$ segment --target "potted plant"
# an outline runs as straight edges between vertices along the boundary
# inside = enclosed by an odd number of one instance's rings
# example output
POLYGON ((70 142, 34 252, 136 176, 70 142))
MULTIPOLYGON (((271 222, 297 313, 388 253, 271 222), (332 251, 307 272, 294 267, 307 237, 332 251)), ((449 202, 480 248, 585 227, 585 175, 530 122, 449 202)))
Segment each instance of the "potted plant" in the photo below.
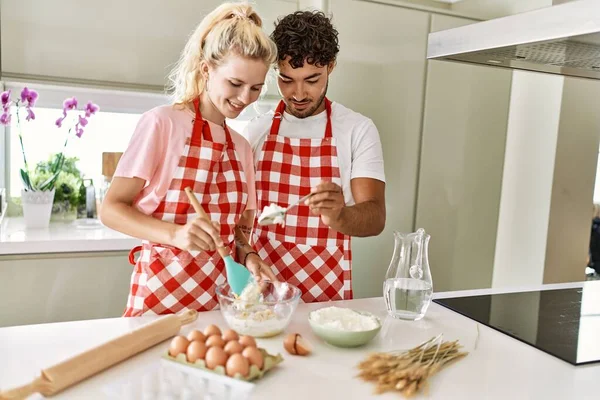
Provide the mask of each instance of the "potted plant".
POLYGON ((38 98, 38 93, 25 87, 21 92, 20 98, 11 100, 11 90, 1 93, 0 98, 3 112, 0 116, 0 124, 9 125, 13 117, 16 119, 16 128, 23 158, 23 166, 20 170, 20 176, 23 183, 23 188, 21 192, 21 200, 26 227, 39 228, 47 227, 49 223, 55 194, 55 185, 64 165, 65 159, 64 152, 71 137, 75 136, 79 139, 83 134, 84 128, 88 123, 88 118, 93 115, 99 110, 98 106, 89 101, 83 109, 78 109, 78 103, 76 97, 68 98, 63 103, 62 116, 56 120, 56 126, 60 128, 64 125, 65 119, 70 124, 62 150, 54 159, 49 167, 43 171, 44 179, 37 177, 35 169, 31 170, 28 163, 23 142, 22 128, 23 120, 28 121, 35 119, 33 108, 38 98))
MULTIPOLYGON (((55 193, 51 215, 51 221, 65 221, 72 220, 77 218, 77 210, 81 203, 80 188, 83 181, 81 171, 77 168, 76 163, 80 160, 76 157, 65 157, 62 169, 54 185, 55 193)), ((59 156, 59 152, 49 156, 47 160, 38 162, 35 169, 35 183, 40 183, 48 179, 51 175, 51 168, 59 156)))

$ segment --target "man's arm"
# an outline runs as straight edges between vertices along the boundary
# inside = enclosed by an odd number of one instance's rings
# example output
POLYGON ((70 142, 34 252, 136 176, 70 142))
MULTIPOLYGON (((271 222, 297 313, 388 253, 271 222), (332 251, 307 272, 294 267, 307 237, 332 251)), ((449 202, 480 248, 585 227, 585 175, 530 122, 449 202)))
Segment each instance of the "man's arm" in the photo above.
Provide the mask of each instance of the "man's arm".
POLYGON ((331 182, 323 182, 313 189, 313 194, 305 203, 310 206, 313 213, 321 216, 322 221, 333 229, 346 235, 358 237, 375 236, 382 232, 385 226, 386 215, 385 200, 385 183, 376 179, 366 178, 353 178, 351 182, 351 189, 356 204, 352 206, 345 206, 342 189, 341 187, 331 182))

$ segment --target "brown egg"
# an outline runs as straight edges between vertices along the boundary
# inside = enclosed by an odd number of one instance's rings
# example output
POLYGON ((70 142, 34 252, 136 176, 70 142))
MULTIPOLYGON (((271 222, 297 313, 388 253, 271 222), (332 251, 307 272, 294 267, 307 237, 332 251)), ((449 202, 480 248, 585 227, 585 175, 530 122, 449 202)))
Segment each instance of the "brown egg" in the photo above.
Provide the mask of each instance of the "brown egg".
POLYGON ((213 335, 221 335, 221 331, 216 325, 212 324, 205 328, 204 333, 203 331, 204 334, 207 338, 213 335))
POLYGON ((225 345, 224 349, 228 355, 230 355, 238 353, 242 353, 242 352, 244 348, 239 342, 235 340, 231 340, 225 345))
POLYGON ((256 365, 260 371, 261 370, 262 370, 264 364, 264 360, 263 356, 261 352, 258 348, 254 347, 247 347, 243 350, 242 354, 249 362, 252 365, 256 365))
POLYGON ((185 355, 188 345, 189 345, 189 341, 186 337, 178 335, 173 338, 170 344, 169 350, 169 354, 173 357, 175 357, 179 354, 184 353, 185 355))
POLYGON ((222 337, 225 342, 228 342, 234 340, 238 340, 239 338, 238 334, 233 330, 229 329, 228 329, 223 332, 222 337))
POLYGON ((227 359, 226 368, 226 372, 228 376, 233 377, 238 373, 245 377, 249 374, 249 361, 240 354, 234 354, 227 359))
POLYGON ((211 347, 218 347, 223 348, 225 344, 225 342, 221 337, 221 336, 216 334, 207 338, 206 342, 206 346, 211 347))
POLYGON ((189 345, 187 349, 187 360, 192 363, 199 359, 204 359, 207 352, 207 347, 203 341, 192 341, 189 345))
POLYGON ((284 339, 283 345, 287 352, 293 355, 305 356, 311 353, 312 347, 300 334, 294 333, 289 333, 284 339))
POLYGON ((190 342, 195 341, 200 341, 204 342, 206 341, 206 337, 203 333, 198 330, 192 330, 187 336, 187 338, 190 342))
POLYGON ((213 369, 218 366, 225 366, 228 357, 226 353, 222 348, 218 347, 210 347, 206 353, 205 359, 206 365, 209 369, 213 369))
POLYGON ((244 335, 239 338, 239 343, 243 345, 241 346, 248 347, 257 347, 255 339, 251 336, 244 335))

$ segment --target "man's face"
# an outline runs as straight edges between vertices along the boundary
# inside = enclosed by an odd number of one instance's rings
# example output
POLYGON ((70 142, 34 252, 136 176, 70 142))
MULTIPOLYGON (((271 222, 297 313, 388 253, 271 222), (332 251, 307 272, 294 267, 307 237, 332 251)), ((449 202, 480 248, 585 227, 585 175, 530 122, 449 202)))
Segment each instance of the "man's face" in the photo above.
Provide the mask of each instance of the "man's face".
POLYGON ((328 81, 328 77, 333 69, 333 64, 322 66, 309 65, 306 61, 301 68, 293 68, 289 63, 289 56, 287 58, 279 62, 278 69, 278 85, 280 93, 286 105, 286 111, 298 118, 305 118, 319 113, 324 110, 324 99, 327 91, 328 81))

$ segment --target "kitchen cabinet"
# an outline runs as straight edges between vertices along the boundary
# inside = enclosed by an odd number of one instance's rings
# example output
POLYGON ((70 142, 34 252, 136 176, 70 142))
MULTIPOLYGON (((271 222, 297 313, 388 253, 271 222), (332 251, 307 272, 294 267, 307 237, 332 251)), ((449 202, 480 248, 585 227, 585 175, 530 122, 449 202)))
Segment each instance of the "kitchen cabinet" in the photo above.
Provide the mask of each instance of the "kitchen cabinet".
MULTIPOLYGON (((439 61, 428 61, 424 107, 423 132, 419 172, 415 225, 423 228, 432 236, 429 251, 430 263, 435 291, 491 287, 499 212, 512 75, 512 71, 439 61)), ((467 19, 432 14, 431 32, 473 23, 467 19)))
POLYGON ((381 296, 384 277, 392 255, 394 230, 412 231, 414 218, 421 131, 422 110, 425 85, 426 46, 429 29, 429 13, 386 5, 363 2, 349 2, 345 0, 330 0, 328 9, 333 15, 333 22, 339 32, 340 51, 337 65, 330 78, 328 97, 372 119, 379 130, 383 148, 386 174, 386 199, 387 215, 386 228, 380 236, 371 238, 353 238, 353 278, 355 297, 381 296))
MULTIPOLYGON (((129 84, 151 86, 160 89, 165 85, 170 68, 177 60, 189 36, 204 16, 223 1, 217 0, 167 2, 160 0, 134 0, 125 2, 114 0, 107 0, 97 4, 91 9, 88 3, 72 0, 58 0, 50 2, 39 0, 1 1, 0 12, 2 74, 38 76, 70 80, 79 79, 116 83, 122 86, 129 84)), ((257 0, 253 3, 264 20, 265 31, 270 32, 277 16, 295 11, 297 7, 296 1, 286 0, 257 0)))
POLYGON ((113 252, 67 253, 58 254, 0 256, 0 327, 8 326, 56 322, 89 319, 117 317, 122 315, 126 304, 132 267, 128 261, 128 252, 113 252))

